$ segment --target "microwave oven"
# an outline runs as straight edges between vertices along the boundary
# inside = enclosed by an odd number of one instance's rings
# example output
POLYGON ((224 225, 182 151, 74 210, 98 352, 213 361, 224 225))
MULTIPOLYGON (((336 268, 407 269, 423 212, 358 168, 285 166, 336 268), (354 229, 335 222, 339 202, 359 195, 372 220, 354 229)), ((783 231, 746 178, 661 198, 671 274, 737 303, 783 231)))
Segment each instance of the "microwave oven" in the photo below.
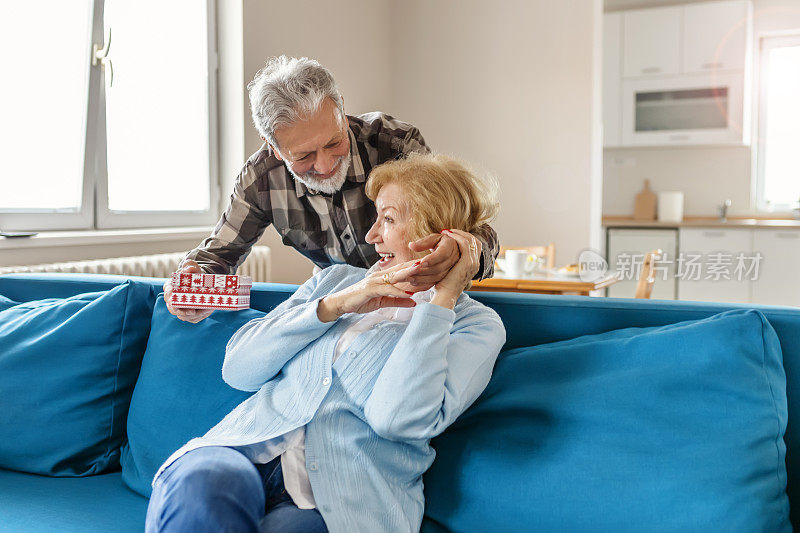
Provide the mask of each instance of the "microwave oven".
POLYGON ((744 105, 745 87, 743 71, 728 73, 714 73, 663 78, 631 79, 622 82, 622 144, 628 146, 709 145, 747 145, 750 141, 749 115, 744 105))

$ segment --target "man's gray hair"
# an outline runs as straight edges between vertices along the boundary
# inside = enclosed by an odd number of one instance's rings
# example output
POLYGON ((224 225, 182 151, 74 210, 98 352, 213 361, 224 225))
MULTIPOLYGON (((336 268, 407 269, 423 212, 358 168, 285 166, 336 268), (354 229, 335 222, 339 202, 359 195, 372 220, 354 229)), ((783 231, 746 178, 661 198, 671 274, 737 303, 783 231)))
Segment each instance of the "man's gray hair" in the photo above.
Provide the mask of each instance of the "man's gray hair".
POLYGON ((318 110, 325 98, 330 97, 336 105, 344 119, 343 99, 330 72, 317 61, 304 57, 298 59, 283 55, 269 59, 264 67, 255 76, 248 86, 253 123, 260 134, 274 147, 278 147, 274 134, 276 129, 284 125, 292 123, 318 110))

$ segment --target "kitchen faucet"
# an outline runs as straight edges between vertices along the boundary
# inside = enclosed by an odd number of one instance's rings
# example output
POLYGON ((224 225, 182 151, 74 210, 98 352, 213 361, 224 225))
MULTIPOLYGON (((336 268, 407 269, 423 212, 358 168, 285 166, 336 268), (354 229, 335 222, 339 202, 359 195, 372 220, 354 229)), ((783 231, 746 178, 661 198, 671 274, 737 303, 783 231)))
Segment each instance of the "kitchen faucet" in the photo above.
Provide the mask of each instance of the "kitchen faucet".
POLYGON ((717 207, 719 213, 720 221, 723 222, 727 222, 727 211, 729 207, 730 207, 732 203, 730 199, 726 199, 722 204, 717 207))

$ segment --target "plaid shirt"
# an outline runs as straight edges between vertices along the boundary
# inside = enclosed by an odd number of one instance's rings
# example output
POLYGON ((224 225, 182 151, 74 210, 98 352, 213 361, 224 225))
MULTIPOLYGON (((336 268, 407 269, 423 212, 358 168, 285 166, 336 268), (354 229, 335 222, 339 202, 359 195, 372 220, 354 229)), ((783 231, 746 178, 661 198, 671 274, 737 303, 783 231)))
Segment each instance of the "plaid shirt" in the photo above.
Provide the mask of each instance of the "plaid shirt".
MULTIPOLYGON (((236 180, 230 204, 209 237, 187 255, 184 260, 196 260, 205 272, 233 274, 269 224, 273 224, 285 244, 293 247, 322 269, 337 262, 368 268, 380 258, 373 245, 366 243, 366 234, 377 218, 374 203, 366 196, 365 187, 367 176, 374 166, 412 152, 430 152, 417 128, 378 111, 354 117, 348 115, 351 165, 342 188, 332 195, 311 190, 291 176, 284 163, 276 158, 265 144, 249 158, 236 180)), ((493 276, 494 261, 499 251, 496 232, 487 224, 474 233, 484 246, 477 280, 493 276)))

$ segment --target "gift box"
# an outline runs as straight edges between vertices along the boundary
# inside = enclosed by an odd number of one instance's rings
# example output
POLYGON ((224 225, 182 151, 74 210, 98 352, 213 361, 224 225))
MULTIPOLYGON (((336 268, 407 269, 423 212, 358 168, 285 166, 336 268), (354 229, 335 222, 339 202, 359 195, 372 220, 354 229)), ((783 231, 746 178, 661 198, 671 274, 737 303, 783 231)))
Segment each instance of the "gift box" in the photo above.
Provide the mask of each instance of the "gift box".
POLYGON ((252 278, 244 276, 217 274, 175 272, 172 276, 172 293, 170 302, 173 307, 180 308, 227 310, 235 310, 248 309, 250 302, 250 291, 252 284, 252 278))

